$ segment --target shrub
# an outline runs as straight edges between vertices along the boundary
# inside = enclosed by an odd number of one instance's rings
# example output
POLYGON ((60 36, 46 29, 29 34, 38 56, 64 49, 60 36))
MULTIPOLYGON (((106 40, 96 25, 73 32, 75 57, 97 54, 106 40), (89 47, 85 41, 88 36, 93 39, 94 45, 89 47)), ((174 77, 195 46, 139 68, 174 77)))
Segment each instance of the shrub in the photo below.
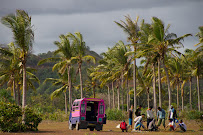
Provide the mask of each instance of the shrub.
POLYGON ((66 115, 64 111, 61 111, 59 108, 56 112, 52 113, 46 113, 43 115, 43 119, 46 120, 58 121, 62 122, 63 121, 68 120, 69 116, 69 114, 66 115))
POLYGON ((14 104, 8 103, 0 102, 0 130, 4 132, 13 132, 18 131, 20 130, 22 126, 21 121, 22 112, 20 107, 14 104))
POLYGON ((26 107, 25 110, 25 117, 26 115, 25 120, 25 125, 27 130, 36 130, 37 132, 38 128, 37 130, 38 125, 42 120, 41 115, 36 113, 37 112, 32 111, 34 110, 28 107, 26 107))
POLYGON ((26 107, 25 112, 26 116, 25 120, 25 124, 22 124, 22 112, 23 114, 21 107, 18 106, 14 104, 10 103, 0 102, 0 130, 4 132, 15 132, 20 131, 33 130, 37 130, 38 125, 42 120, 39 114, 35 113, 31 108, 26 107))
POLYGON ((107 109, 106 111, 107 119, 110 120, 124 120, 128 117, 127 116, 125 113, 127 112, 122 112, 122 110, 114 109, 107 109))
POLYGON ((190 111, 183 111, 180 113, 180 117, 185 118, 190 120, 197 119, 203 119, 203 112, 201 112, 196 110, 192 110, 190 111))

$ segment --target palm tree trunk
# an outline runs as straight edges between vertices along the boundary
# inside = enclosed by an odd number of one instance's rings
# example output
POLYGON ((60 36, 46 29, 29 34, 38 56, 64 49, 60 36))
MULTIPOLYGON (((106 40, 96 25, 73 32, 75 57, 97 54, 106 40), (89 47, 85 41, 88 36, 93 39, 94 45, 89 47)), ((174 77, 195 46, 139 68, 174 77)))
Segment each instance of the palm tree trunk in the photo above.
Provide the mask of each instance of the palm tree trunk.
POLYGON ((16 101, 16 96, 15 83, 15 79, 13 77, 13 96, 15 103, 16 101))
POLYGON ((162 100, 161 97, 162 99, 161 88, 161 80, 160 67, 160 57, 158 60, 158 80, 159 94, 159 106, 162 107, 162 100))
POLYGON ((163 59, 163 66, 166 74, 167 80, 168 89, 169 101, 169 108, 171 105, 171 95, 170 82, 168 71, 165 65, 164 58, 163 59))
POLYGON ((190 85, 190 103, 189 101, 190 106, 190 110, 192 110, 192 76, 189 81, 190 85))
POLYGON ((93 86, 93 95, 95 99, 95 86, 93 86))
POLYGON ((67 95, 65 90, 64 94, 65 102, 65 113, 67 116, 67 95))
POLYGON ((199 76, 197 74, 197 87, 198 101, 198 108, 200 112, 201 110, 201 106, 200 95, 200 91, 199 80, 199 76))
POLYGON ((177 110, 179 110, 179 83, 177 83, 177 110))
POLYGON ((127 99, 126 103, 127 105, 127 112, 129 109, 129 88, 128 84, 129 86, 128 79, 127 77, 126 79, 127 91, 127 95, 126 93, 127 99))
POLYGON ((108 102, 109 108, 111 108, 110 103, 110 90, 109 85, 107 85, 108 91, 108 102))
POLYGON ((72 103, 72 85, 70 73, 71 69, 71 67, 69 64, 68 69, 68 79, 69 93, 69 111, 71 111, 72 103))
MULTIPOLYGON (((25 107, 26 105, 26 96, 27 86, 26 71, 26 63, 24 59, 22 63, 23 63, 23 93, 22 97, 23 95, 22 100, 22 108, 23 112, 24 112, 25 107)), ((26 118, 25 113, 24 113, 23 114, 22 117, 22 122, 24 125, 25 121, 25 116, 26 118)))
POLYGON ((117 93, 118 105, 118 110, 120 110, 120 87, 117 88, 117 93))
POLYGON ((17 92, 18 96, 17 101, 19 107, 20 105, 20 98, 21 94, 20 93, 20 88, 19 90, 20 87, 18 83, 17 86, 17 92))
MULTIPOLYGON (((156 95, 156 80, 155 67, 155 62, 153 65, 153 77, 154 75, 153 80, 153 90, 154 104, 154 108, 157 108, 156 95)), ((157 109, 155 109, 155 115, 157 113, 157 109)))
POLYGON ((184 109, 184 91, 182 94, 182 112, 184 109))
MULTIPOLYGON (((133 81, 134 95, 134 108, 137 108, 136 93, 136 59, 134 60, 133 69, 133 81)), ((134 47, 134 52, 136 52, 136 47, 134 47)), ((135 112, 135 109, 134 110, 135 112)))
POLYGON ((83 83, 82 79, 81 66, 79 66, 79 70, 80 78, 80 82, 81 94, 81 100, 83 97, 83 83))
POLYGON ((123 73, 122 71, 121 78, 121 83, 122 95, 121 94, 122 100, 122 112, 124 109, 124 80, 123 73))
POLYGON ((113 101, 113 109, 115 109, 115 100, 114 87, 114 82, 112 80, 112 89, 113 101))
MULTIPOLYGON (((150 107, 149 102, 149 90, 147 93, 147 99, 148 109, 150 107)), ((156 108, 155 109, 156 111, 156 108)))

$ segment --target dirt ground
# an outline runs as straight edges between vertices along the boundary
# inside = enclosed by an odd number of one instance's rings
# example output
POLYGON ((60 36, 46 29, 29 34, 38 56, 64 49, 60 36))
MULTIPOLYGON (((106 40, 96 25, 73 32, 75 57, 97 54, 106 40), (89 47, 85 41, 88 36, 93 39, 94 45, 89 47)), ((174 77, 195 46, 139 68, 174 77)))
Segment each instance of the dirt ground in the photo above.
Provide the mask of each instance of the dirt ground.
MULTIPOLYGON (((60 122, 46 121, 42 121, 44 122, 40 123, 38 129, 40 130, 37 132, 29 132, 21 133, 23 132, 17 133, 0 133, 0 134, 5 135, 33 135, 31 134, 40 135, 120 135, 124 134, 126 135, 133 134, 158 135, 167 135, 172 134, 174 135, 179 134, 179 135, 183 133, 178 129, 177 131, 173 132, 171 132, 167 130, 165 131, 161 125, 160 129, 161 127, 160 131, 155 132, 141 131, 140 133, 136 132, 132 132, 130 131, 126 133, 125 131, 124 133, 119 129, 115 127, 121 122, 119 121, 107 121, 107 124, 103 126, 103 131, 89 131, 89 129, 85 130, 85 129, 77 131, 75 130, 69 130, 68 127, 68 122, 60 122)), ((183 134, 186 135, 190 135, 188 134, 197 135, 203 135, 203 130, 201 129, 200 128, 200 124, 194 121, 185 121, 188 130, 183 134)), ((144 122, 144 125, 146 125, 146 122, 144 122)))

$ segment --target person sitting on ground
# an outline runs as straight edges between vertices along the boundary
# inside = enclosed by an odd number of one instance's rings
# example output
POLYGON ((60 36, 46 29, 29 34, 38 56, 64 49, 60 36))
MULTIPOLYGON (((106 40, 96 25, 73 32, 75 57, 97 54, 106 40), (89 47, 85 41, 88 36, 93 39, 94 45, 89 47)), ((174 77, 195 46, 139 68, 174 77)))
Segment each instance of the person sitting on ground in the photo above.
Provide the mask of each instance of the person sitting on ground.
POLYGON ((120 124, 120 128, 122 131, 122 132, 126 131, 127 133, 127 125, 124 119, 120 124))
POLYGON ((148 128, 148 130, 151 131, 157 131, 157 127, 155 123, 156 120, 154 119, 149 123, 148 128))
POLYGON ((187 128, 185 124, 181 119, 180 122, 175 129, 175 130, 180 127, 180 129, 184 132, 186 132, 187 128))
POLYGON ((145 114, 142 114, 142 115, 135 118, 134 121, 135 123, 134 128, 135 130, 139 130, 140 132, 140 128, 143 127, 145 129, 144 125, 142 123, 142 118, 144 118, 145 114))
POLYGON ((164 128, 166 129, 169 125, 170 129, 168 130, 173 131, 174 131, 176 127, 175 123, 174 123, 173 119, 169 119, 169 124, 164 128))

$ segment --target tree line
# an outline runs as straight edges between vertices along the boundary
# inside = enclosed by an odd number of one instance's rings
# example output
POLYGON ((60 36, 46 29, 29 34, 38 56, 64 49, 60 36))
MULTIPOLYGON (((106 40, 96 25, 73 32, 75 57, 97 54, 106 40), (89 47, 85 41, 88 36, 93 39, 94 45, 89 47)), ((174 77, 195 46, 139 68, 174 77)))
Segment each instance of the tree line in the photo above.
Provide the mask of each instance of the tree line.
MULTIPOLYGON (((183 46, 183 40, 189 36, 193 36, 189 33, 179 37, 174 33, 169 33, 170 25, 165 26, 163 21, 156 17, 152 17, 151 23, 147 23, 143 20, 139 21, 139 17, 134 20, 129 16, 125 16, 125 20, 115 21, 115 23, 127 34, 127 45, 122 41, 118 41, 112 48, 108 48, 108 51, 102 53, 102 59, 99 61, 94 57, 85 53, 89 49, 85 42, 81 33, 79 32, 63 34, 59 35, 59 41, 53 41, 57 48, 54 52, 54 57, 47 58, 40 61, 38 65, 51 62, 54 63, 52 69, 52 70, 57 72, 59 78, 47 78, 44 82, 52 82, 53 85, 58 86, 56 90, 51 95, 51 99, 62 93, 64 94, 65 112, 69 109, 73 100, 72 97, 73 90, 80 89, 80 98, 86 97, 83 91, 86 90, 92 90, 95 98, 100 88, 107 89, 108 107, 120 109, 120 106, 124 111, 124 104, 126 103, 128 111, 130 105, 133 102, 135 109, 137 106, 137 97, 145 93, 147 93, 148 107, 150 103, 150 92, 152 89, 153 97, 153 105, 156 109, 158 105, 162 107, 163 103, 167 98, 163 98, 163 92, 166 85, 168 92, 168 106, 172 105, 172 99, 171 95, 176 86, 177 98, 177 108, 179 108, 179 98, 181 95, 182 103, 182 111, 184 108, 184 94, 185 84, 189 82, 190 86, 189 97, 190 108, 192 109, 192 80, 195 76, 197 82, 196 86, 197 90, 198 108, 201 112, 200 80, 202 77, 203 61, 202 57, 203 33, 203 27, 199 26, 199 31, 196 35, 199 39, 198 47, 194 50, 190 49, 186 49, 184 53, 180 53, 178 49, 183 46), (88 64, 91 63, 97 63, 96 65, 92 64, 84 74, 81 69, 84 64, 84 62, 88 64), (79 76, 79 83, 77 86, 73 81, 75 76, 79 76), (136 59, 141 59, 142 66, 136 66, 136 59), (84 75, 87 75, 87 79, 84 84, 84 75), (157 94, 159 103, 157 103, 157 94), (117 93, 116 95, 115 89, 117 89, 117 93), (117 102, 115 100, 117 94, 117 102)), ((28 88, 35 89, 34 84, 35 82, 39 83, 40 81, 35 74, 36 69, 27 66, 27 60, 32 48, 34 37, 33 26, 31 23, 31 17, 23 10, 16 10, 16 13, 7 15, 1 18, 1 22, 12 30, 14 41, 10 43, 5 47, 0 47, 0 53, 1 57, 0 66, 0 75, 1 85, 7 84, 8 89, 12 90, 13 96, 20 106, 20 90, 22 90, 22 108, 24 109, 26 105, 26 93, 28 88)))

